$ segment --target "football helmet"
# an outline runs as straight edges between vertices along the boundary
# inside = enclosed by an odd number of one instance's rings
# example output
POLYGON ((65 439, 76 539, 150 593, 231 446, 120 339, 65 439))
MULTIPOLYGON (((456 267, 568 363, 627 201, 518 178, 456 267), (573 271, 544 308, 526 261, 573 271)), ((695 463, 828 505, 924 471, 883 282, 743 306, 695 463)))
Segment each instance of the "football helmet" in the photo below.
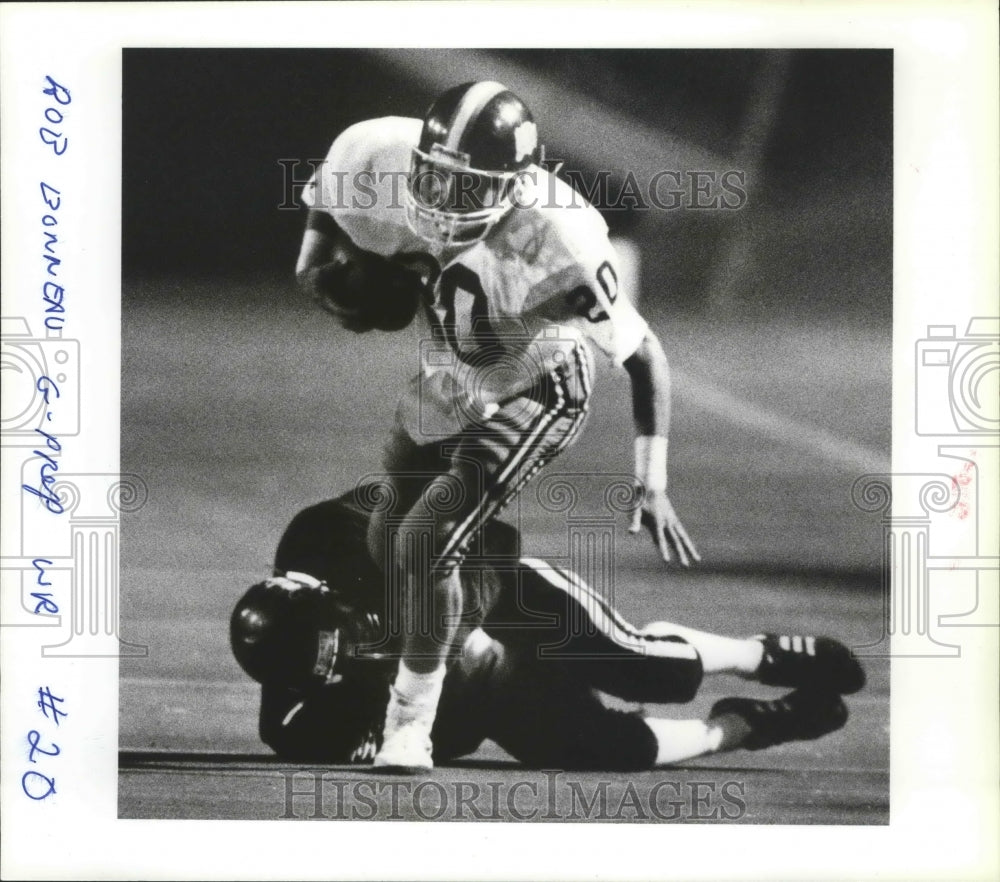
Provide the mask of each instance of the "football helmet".
POLYGON ((246 673, 262 685, 299 689, 339 682, 358 655, 357 648, 376 642, 379 626, 378 617, 373 613, 356 610, 326 584, 305 573, 288 572, 265 580, 251 587, 236 605, 230 620, 230 642, 235 658, 246 673))
POLYGON ((464 83, 443 93, 426 112, 418 146, 414 148, 404 196, 408 223, 417 236, 438 247, 472 244, 481 240, 514 204, 516 190, 521 175, 536 159, 538 140, 536 125, 526 105, 502 84, 491 81, 464 83))

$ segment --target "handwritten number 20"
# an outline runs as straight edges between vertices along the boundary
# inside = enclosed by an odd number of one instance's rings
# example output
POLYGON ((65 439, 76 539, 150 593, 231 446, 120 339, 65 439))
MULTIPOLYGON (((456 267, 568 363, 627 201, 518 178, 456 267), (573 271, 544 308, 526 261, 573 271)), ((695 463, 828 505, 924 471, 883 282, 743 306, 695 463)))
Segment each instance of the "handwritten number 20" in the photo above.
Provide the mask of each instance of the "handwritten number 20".
MULTIPOLYGON (((578 315, 582 316, 592 323, 596 323, 610 319, 605 309, 600 308, 596 293, 589 285, 581 285, 570 292, 567 299, 578 315)), ((608 261, 604 261, 598 268, 596 272, 596 278, 608 302, 612 304, 616 301, 618 294, 618 279, 612 266, 608 261)))

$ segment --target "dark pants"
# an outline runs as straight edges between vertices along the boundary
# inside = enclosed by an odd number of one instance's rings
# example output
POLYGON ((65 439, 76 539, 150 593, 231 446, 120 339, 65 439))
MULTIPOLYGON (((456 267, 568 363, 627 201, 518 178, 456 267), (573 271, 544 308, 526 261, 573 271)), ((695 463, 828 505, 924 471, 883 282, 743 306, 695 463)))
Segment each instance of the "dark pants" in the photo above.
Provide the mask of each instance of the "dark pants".
MULTIPOLYGON (((649 637, 625 622, 595 593, 571 574, 537 561, 525 560, 505 580, 505 588, 479 630, 474 630, 451 661, 432 736, 438 763, 471 753, 488 737, 528 766, 563 769, 651 769, 656 755, 656 740, 639 715, 605 707, 597 689, 630 701, 660 703, 689 701, 697 691, 703 674, 699 655, 680 637, 649 637)), ((260 724, 262 739, 289 760, 337 763, 370 761, 380 738, 379 728, 387 697, 388 679, 373 676, 368 686, 338 684, 323 687, 307 695, 264 688, 260 724)))

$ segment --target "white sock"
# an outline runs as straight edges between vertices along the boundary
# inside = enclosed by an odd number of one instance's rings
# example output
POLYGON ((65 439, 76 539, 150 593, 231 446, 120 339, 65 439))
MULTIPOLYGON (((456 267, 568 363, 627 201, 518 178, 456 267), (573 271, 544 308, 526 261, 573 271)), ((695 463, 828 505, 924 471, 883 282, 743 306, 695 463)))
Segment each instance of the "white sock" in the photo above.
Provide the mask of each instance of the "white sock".
POLYGON ((436 708, 441 694, 447 666, 442 662, 435 670, 425 673, 413 672, 401 659, 393 686, 394 696, 403 704, 418 709, 428 709, 433 712, 436 708))
POLYGON ((657 752, 656 763, 657 767, 674 763, 715 752, 722 743, 723 733, 721 728, 701 720, 678 720, 649 717, 644 719, 657 740, 657 752))
POLYGON ((646 633, 657 636, 675 635, 683 638, 699 652, 705 674, 722 673, 732 673, 744 676, 752 676, 757 672, 763 657, 763 644, 759 640, 752 638, 741 639, 722 636, 666 622, 653 622, 642 629, 646 633))

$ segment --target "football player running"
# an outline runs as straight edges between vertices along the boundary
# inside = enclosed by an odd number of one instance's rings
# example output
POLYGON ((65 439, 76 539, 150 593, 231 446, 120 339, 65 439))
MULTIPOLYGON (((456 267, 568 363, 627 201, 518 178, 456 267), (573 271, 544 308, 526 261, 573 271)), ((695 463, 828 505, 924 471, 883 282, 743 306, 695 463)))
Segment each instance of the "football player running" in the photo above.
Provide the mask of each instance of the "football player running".
MULTIPOLYGON (((843 727, 848 713, 841 695, 858 691, 865 683, 864 670, 843 644, 825 637, 764 635, 736 639, 660 621, 635 629, 573 573, 543 561, 521 556, 517 530, 496 519, 473 542, 460 579, 468 616, 449 656, 441 701, 433 728, 433 759, 443 761, 474 752, 485 737, 493 740, 519 761, 537 768, 635 770, 679 763, 698 756, 741 748, 754 750, 790 741, 814 739, 843 727), (714 704, 706 719, 666 719, 607 707, 597 690, 633 702, 687 702, 694 697, 705 675, 727 673, 792 691, 778 699, 724 698, 714 704)), ((259 724, 261 739, 287 760, 338 764, 371 762, 379 747, 395 668, 384 622, 388 604, 383 576, 364 548, 369 517, 364 489, 302 510, 291 522, 278 545, 272 577, 248 589, 231 616, 231 646, 240 665, 262 685, 259 724)))
POLYGON ((386 714, 383 743, 375 764, 414 771, 433 767, 431 734, 449 657, 464 612, 460 571, 470 543, 535 473, 573 441, 587 414, 591 380, 589 344, 594 344, 627 370, 632 380, 637 475, 646 491, 631 528, 647 525, 665 559, 687 564, 700 558, 667 498, 667 442, 670 413, 669 371, 662 346, 619 286, 616 260, 602 216, 565 183, 538 166, 537 127, 524 102, 498 82, 467 83, 442 93, 422 120, 392 117, 357 123, 338 136, 304 195, 310 210, 297 265, 298 283, 349 329, 405 327, 421 299, 431 322, 432 338, 422 346, 420 371, 401 401, 384 462, 388 477, 368 528, 367 547, 389 582, 400 584, 399 604, 388 610, 390 629, 401 634, 400 659, 386 714))

